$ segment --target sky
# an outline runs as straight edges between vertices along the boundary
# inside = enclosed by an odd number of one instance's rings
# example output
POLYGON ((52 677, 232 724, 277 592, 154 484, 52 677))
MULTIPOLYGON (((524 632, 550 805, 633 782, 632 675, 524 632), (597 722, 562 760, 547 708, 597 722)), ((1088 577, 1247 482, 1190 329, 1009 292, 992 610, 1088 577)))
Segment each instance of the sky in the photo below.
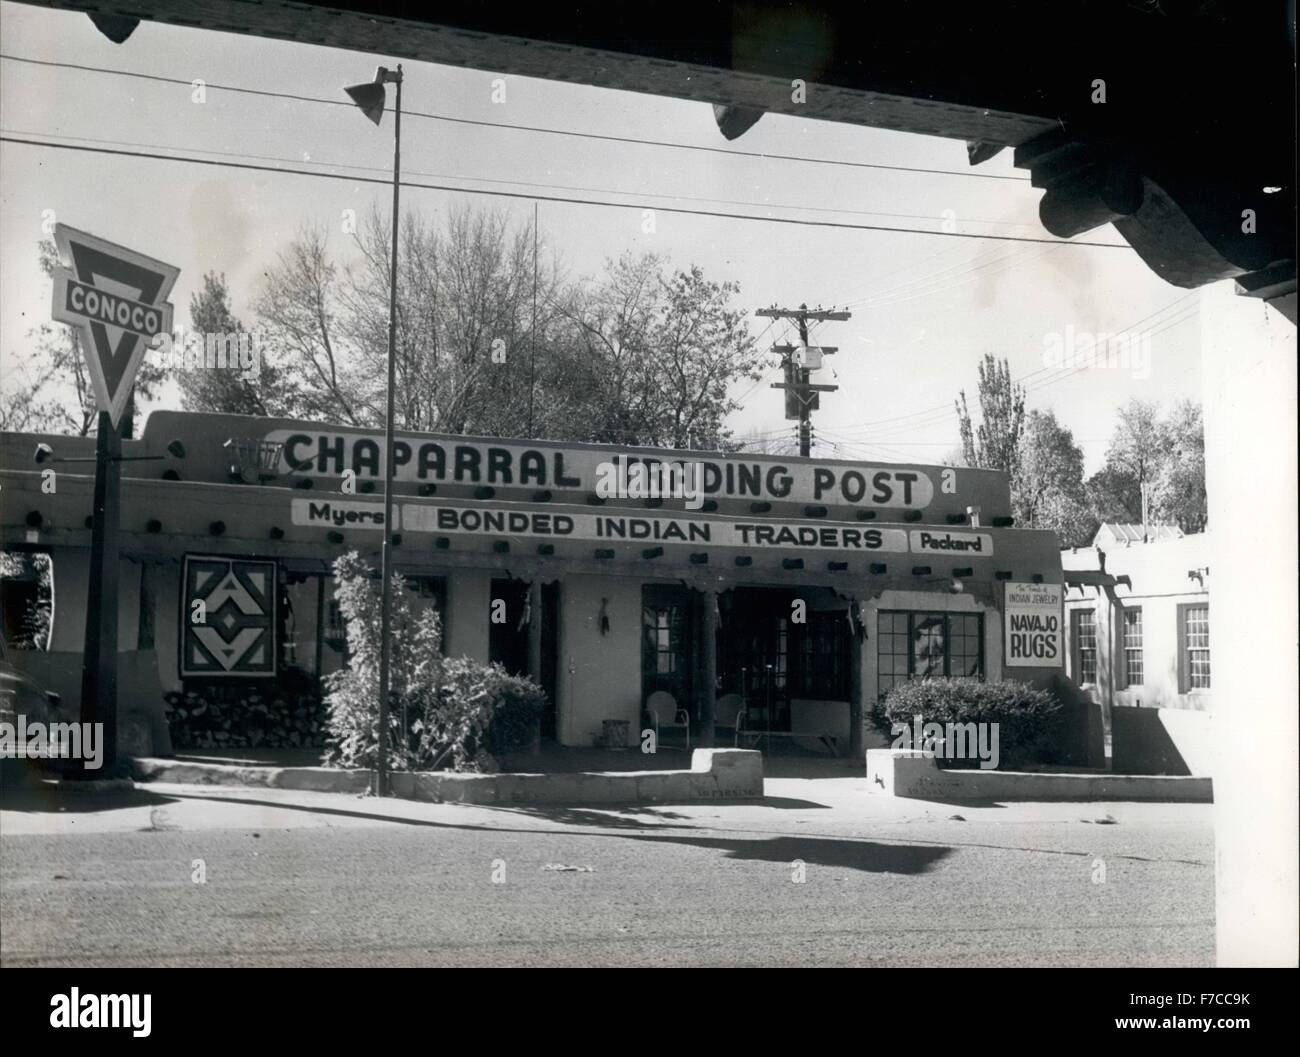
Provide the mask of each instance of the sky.
MULTIPOLYGON (((1038 192, 1006 151, 973 170, 960 142, 771 114, 730 145, 718 132, 707 104, 409 61, 404 63, 402 169, 409 179, 464 188, 455 192, 403 188, 403 204, 435 217, 463 200, 486 204, 527 223, 535 194, 619 203, 619 208, 540 201, 540 233, 571 277, 598 276, 608 258, 649 249, 682 268, 697 263, 709 278, 740 283, 738 306, 848 306, 852 319, 817 326, 812 340, 840 349, 813 381, 839 385, 814 416, 815 455, 876 461, 937 462, 959 445, 953 399, 963 387, 974 402, 978 362, 986 352, 1004 358, 1027 387, 1029 408, 1052 409, 1083 449, 1088 473, 1100 467, 1119 407, 1133 397, 1162 403, 1201 396, 1200 295, 1163 282, 1108 225, 1074 241, 1114 243, 1117 248, 959 237, 971 235, 1051 239, 1037 219, 1038 192), (1081 334, 1131 335, 1136 357, 1116 366, 1081 367, 1069 357, 1081 334), (884 231, 674 214, 671 207, 919 231, 884 231), (716 149, 712 151, 578 138, 560 132, 579 132, 716 149), (717 149, 834 160, 832 164, 718 153, 717 149), (417 113, 477 122, 533 126, 544 133, 430 119, 417 113), (655 209, 653 232, 644 231, 644 210, 655 209), (515 192, 523 197, 483 197, 483 190, 515 192)), ((391 174, 391 115, 378 129, 346 101, 341 86, 369 79, 383 56, 143 22, 125 44, 113 45, 81 14, 0 2, 0 127, 6 136, 335 173, 348 179, 245 170, 0 143, 0 385, 37 324, 50 320, 50 286, 37 267, 37 246, 51 217, 180 267, 172 296, 177 322, 188 325, 189 297, 208 270, 226 274, 236 315, 249 326, 262 275, 303 224, 328 222, 341 260, 349 255, 342 212, 390 208, 389 188, 352 179, 391 174), (181 84, 18 61, 73 64, 182 80, 181 84), (343 105, 230 92, 221 85, 338 101, 343 105)), ((745 380, 733 390, 744 407, 728 421, 737 435, 792 436, 772 370, 757 386, 745 380)), ((751 332, 767 346, 792 332, 754 317, 751 332)), ((181 406, 174 385, 151 407, 181 406)))

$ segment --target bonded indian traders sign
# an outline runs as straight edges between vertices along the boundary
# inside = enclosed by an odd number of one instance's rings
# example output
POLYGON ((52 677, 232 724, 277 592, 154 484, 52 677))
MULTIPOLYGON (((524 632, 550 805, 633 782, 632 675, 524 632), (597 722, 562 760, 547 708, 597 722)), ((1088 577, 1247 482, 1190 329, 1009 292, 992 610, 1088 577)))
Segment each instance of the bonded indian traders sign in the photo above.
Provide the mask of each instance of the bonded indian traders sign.
MULTIPOLYGON (((394 531, 443 535, 468 535, 492 538, 525 537, 544 541, 563 539, 609 544, 650 542, 707 547, 799 549, 926 554, 957 557, 992 557, 993 540, 990 534, 926 529, 905 529, 856 525, 695 517, 683 515, 655 516, 556 511, 533 508, 510 510, 425 503, 397 504, 394 531)), ((383 504, 327 499, 293 499, 292 524, 337 529, 380 530, 383 524, 383 504)))
MULTIPOLYGON (((981 501, 996 505, 996 473, 949 467, 894 466, 882 467, 841 462, 799 462, 759 456, 699 457, 683 452, 644 453, 446 438, 436 441, 409 435, 394 441, 394 477, 397 482, 416 484, 452 483, 473 486, 513 487, 600 494, 602 482, 627 479, 629 468, 637 464, 651 471, 668 464, 684 467, 699 466, 691 475, 705 497, 881 508, 925 510, 941 496, 954 508, 981 501)), ((281 445, 281 473, 340 478, 349 470, 359 479, 381 479, 382 438, 378 435, 304 430, 272 429, 264 440, 281 445)))

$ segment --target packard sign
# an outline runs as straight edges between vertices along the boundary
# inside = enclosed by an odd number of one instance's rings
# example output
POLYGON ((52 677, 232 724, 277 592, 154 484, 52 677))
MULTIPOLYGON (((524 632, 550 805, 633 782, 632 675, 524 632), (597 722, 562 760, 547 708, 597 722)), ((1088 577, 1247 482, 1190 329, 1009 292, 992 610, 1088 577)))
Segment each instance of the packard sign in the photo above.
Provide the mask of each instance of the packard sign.
POLYGON ((1062 667, 1064 662, 1063 625, 1063 585, 1007 582, 1005 586, 1004 607, 1006 665, 1010 667, 1062 667))
MULTIPOLYGON (((975 483, 984 472, 944 467, 876 466, 839 462, 796 462, 757 456, 707 457, 665 450, 660 454, 584 447, 562 448, 520 443, 444 439, 436 442, 412 435, 394 440, 394 478, 398 483, 506 487, 593 494, 601 477, 639 463, 651 469, 665 462, 698 464, 702 494, 711 498, 924 510, 941 494, 972 500, 977 496, 959 496, 959 474, 975 483)), ((382 437, 369 434, 282 429, 269 432, 264 440, 282 446, 280 472, 338 479, 350 470, 360 480, 381 480, 382 437)))
POLYGON ((276 562, 201 556, 185 556, 183 571, 183 609, 181 615, 181 677, 268 677, 276 675, 275 634, 276 562))

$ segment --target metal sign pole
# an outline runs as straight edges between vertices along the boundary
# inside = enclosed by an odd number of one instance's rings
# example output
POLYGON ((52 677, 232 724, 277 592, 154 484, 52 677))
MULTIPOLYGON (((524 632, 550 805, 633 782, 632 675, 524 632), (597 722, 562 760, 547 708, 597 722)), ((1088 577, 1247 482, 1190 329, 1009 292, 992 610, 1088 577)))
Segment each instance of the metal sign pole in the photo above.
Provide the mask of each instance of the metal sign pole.
MULTIPOLYGON (((108 412, 101 411, 98 418, 91 550, 83 659, 80 722, 102 724, 103 761, 101 770, 95 777, 111 777, 116 765, 117 735, 117 667, 121 440, 108 412)), ((78 770, 76 776, 91 777, 91 772, 78 770)))

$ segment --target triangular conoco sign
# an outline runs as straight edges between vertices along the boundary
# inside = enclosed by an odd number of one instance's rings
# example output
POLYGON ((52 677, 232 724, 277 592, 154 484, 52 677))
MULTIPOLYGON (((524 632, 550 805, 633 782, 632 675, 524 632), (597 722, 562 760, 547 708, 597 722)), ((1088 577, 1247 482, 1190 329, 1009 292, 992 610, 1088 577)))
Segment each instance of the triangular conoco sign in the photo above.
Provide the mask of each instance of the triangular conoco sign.
POLYGON ((180 272, 176 267, 61 224, 55 224, 54 238, 63 266, 54 270, 53 319, 77 327, 99 408, 108 412, 115 428, 129 398, 141 360, 154 335, 171 332, 173 308, 166 300, 180 272))

